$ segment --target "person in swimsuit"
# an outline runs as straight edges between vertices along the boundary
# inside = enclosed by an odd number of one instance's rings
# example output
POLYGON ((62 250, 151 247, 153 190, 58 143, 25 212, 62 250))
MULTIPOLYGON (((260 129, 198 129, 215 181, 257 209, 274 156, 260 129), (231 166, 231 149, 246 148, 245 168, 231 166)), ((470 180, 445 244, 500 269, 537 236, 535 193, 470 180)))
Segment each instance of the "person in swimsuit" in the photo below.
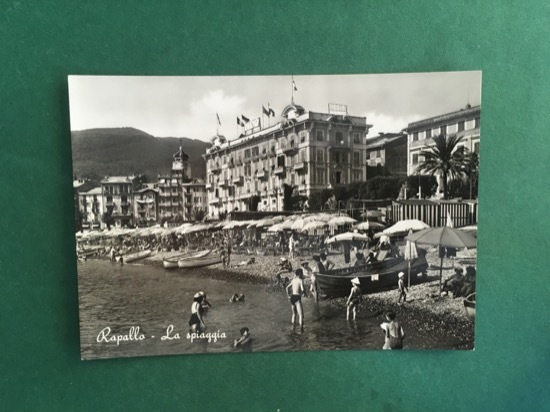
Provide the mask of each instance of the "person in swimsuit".
POLYGON ((357 309, 360 302, 362 302, 362 292, 359 286, 361 281, 356 277, 351 280, 352 288, 346 304, 347 308, 347 312, 346 317, 348 321, 350 318, 350 312, 353 312, 353 320, 356 320, 357 309))
POLYGON ((200 293, 196 293, 193 299, 193 303, 191 307, 191 316, 189 321, 189 325, 193 333, 194 332, 200 332, 201 330, 207 328, 205 324, 202 317, 203 311, 202 303, 204 298, 200 293))
POLYGON ((239 348, 239 347, 243 349, 244 350, 249 348, 251 343, 252 343, 252 339, 250 336, 250 332, 248 327, 244 327, 240 329, 240 332, 241 336, 239 339, 235 339, 234 342, 234 347, 239 348))
POLYGON ((385 322, 380 325, 383 330, 385 335, 385 341, 384 345, 382 349, 387 350, 403 349, 403 342, 405 335, 405 333, 400 323, 395 320, 396 316, 394 312, 390 311, 391 312, 386 313, 386 318, 388 322, 385 322))
POLYGON ((303 262, 302 265, 303 269, 310 278, 311 280, 310 288, 310 292, 313 296, 316 302, 320 301, 319 300, 319 290, 318 283, 316 278, 315 273, 310 267, 308 262, 303 262))
POLYGON ((301 268, 296 269, 295 276, 286 288, 289 300, 290 300, 292 309, 292 319, 291 321, 294 326, 296 317, 296 314, 298 317, 298 323, 303 329, 303 308, 301 300, 301 296, 304 294, 303 275, 303 269, 301 268))

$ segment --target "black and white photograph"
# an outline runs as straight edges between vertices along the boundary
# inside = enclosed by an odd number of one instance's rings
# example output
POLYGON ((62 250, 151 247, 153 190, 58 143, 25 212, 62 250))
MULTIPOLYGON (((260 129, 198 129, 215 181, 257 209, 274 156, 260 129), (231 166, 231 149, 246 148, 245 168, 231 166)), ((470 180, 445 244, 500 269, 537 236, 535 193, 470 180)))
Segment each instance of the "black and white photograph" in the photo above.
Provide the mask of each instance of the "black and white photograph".
POLYGON ((77 270, 81 356, 85 360, 107 358, 206 353, 350 350, 475 350, 478 196, 481 114, 481 71, 450 72, 383 74, 240 76, 101 76, 73 75, 68 77, 72 156, 77 270))

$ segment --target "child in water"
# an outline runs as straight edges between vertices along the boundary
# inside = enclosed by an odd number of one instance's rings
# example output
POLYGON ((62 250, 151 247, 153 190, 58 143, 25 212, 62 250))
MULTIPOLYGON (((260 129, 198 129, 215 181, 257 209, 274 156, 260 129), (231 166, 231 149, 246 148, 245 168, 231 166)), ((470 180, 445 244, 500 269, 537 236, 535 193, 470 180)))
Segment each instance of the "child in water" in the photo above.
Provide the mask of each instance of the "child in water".
POLYGON ((359 286, 361 281, 356 277, 351 280, 352 288, 349 296, 347 300, 347 312, 346 317, 348 321, 350 317, 350 312, 353 312, 353 320, 356 320, 357 309, 360 302, 362 302, 362 292, 359 286))
POLYGON ((240 329, 240 332, 241 336, 239 339, 235 339, 234 342, 234 347, 243 347, 248 346, 251 342, 252 340, 250 336, 250 332, 248 327, 244 327, 240 329))

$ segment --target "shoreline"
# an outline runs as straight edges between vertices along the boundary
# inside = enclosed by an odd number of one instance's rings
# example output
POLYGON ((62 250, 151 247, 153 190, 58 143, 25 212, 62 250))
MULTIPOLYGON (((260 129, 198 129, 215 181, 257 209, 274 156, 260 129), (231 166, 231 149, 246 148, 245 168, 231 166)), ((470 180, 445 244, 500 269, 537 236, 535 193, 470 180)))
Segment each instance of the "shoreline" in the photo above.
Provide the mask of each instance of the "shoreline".
MULTIPOLYGON (((450 346, 454 349, 474 349, 475 322, 467 319, 463 305, 463 298, 453 298, 449 296, 441 296, 437 293, 439 285, 439 269, 440 261, 437 256, 437 250, 428 250, 427 260, 429 264, 427 282, 410 286, 406 304, 397 305, 398 293, 396 287, 390 290, 364 295, 359 308, 358 318, 366 316, 379 318, 380 323, 385 322, 384 312, 395 311, 398 320, 402 322, 409 336, 417 331, 428 336, 447 338, 452 335, 457 344, 450 346)), ((254 265, 234 266, 224 269, 221 264, 196 269, 203 276, 215 279, 262 285, 274 285, 274 277, 278 270, 277 264, 282 256, 247 255, 231 254, 231 265, 247 261, 252 257, 256 258, 254 265)), ((163 268, 162 259, 172 257, 183 253, 179 251, 166 252, 162 251, 136 262, 140 264, 163 268)), ((330 305, 345 314, 346 298, 326 298, 322 294, 318 302, 322 305, 330 305)), ((303 260, 312 263, 311 257, 301 256, 290 260, 294 269, 298 268, 303 260)), ((329 258, 339 267, 345 267, 342 254, 330 254, 329 258)), ((453 273, 454 260, 452 267, 445 261, 443 269, 443 280, 453 273)), ((310 288, 306 278, 306 291, 310 288)), ((289 272, 288 277, 293 277, 289 272)))

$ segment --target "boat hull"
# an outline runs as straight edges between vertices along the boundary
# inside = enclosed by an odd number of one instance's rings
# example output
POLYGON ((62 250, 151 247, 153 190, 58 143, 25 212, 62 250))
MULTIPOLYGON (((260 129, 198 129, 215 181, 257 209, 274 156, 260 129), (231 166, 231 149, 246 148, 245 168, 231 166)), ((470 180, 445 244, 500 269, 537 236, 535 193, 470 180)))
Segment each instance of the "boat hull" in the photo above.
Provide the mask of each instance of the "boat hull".
POLYGON ((123 256, 123 263, 129 263, 134 262, 147 257, 151 254, 151 250, 145 250, 143 251, 123 256))
POLYGON ((183 259, 178 260, 178 268, 188 269, 197 268, 214 265, 222 262, 221 256, 214 254, 209 254, 209 255, 202 257, 183 259))
MULTIPOLYGON (((348 296, 351 289, 351 279, 357 277, 360 282, 360 287, 363 294, 372 293, 397 287, 398 277, 399 272, 404 272, 407 277, 409 262, 401 258, 395 258, 380 262, 377 262, 372 265, 367 265, 330 270, 325 273, 315 274, 320 288, 323 293, 330 297, 335 297, 348 296)), ((411 261, 410 276, 411 284, 415 284, 420 283, 426 280, 425 272, 428 267, 427 261, 424 257, 420 257, 411 261)))
POLYGON ((189 254, 185 254, 163 259, 163 265, 165 269, 174 269, 179 267, 177 263, 181 260, 185 260, 198 258, 203 257, 211 253, 211 250, 204 251, 196 252, 189 254))

